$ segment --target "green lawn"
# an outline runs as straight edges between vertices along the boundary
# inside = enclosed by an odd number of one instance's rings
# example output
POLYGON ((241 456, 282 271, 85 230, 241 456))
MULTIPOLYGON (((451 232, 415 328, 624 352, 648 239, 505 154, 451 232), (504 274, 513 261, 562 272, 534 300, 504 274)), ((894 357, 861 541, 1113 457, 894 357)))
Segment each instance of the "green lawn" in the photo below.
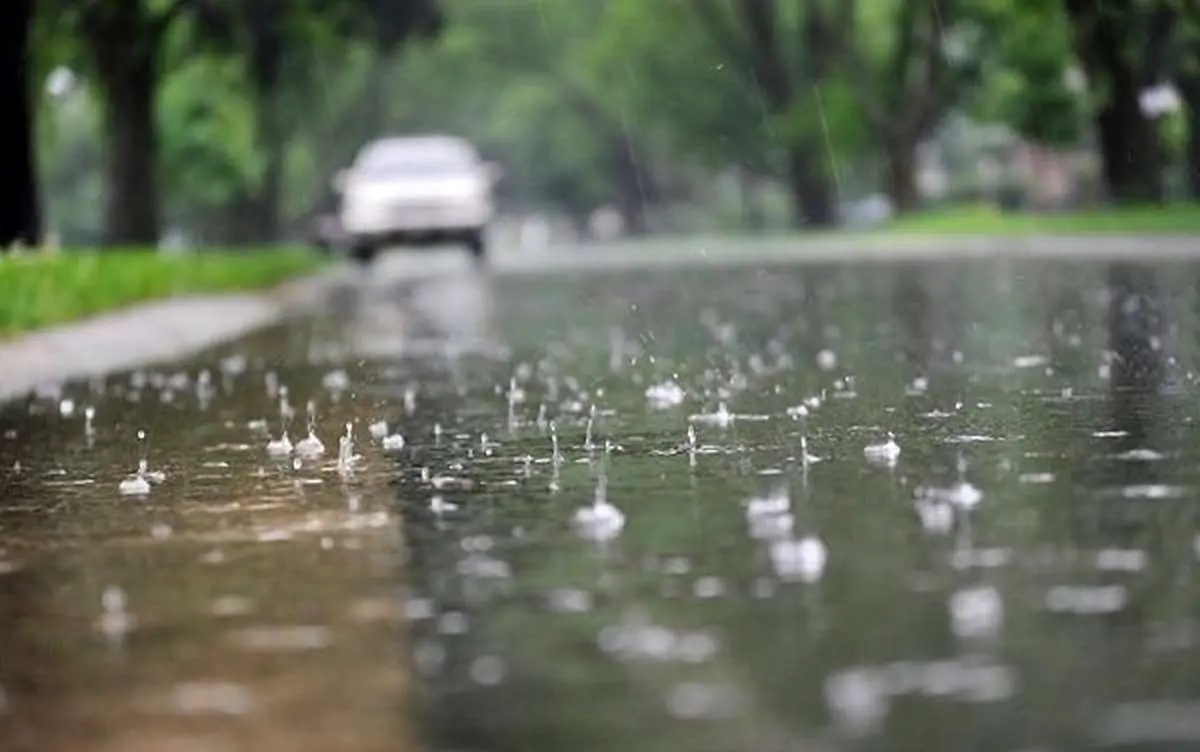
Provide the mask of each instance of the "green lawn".
POLYGON ((1007 214, 988 206, 961 206, 925 212, 898 218, 882 226, 879 231, 891 233, 939 235, 962 234, 1002 235, 1041 234, 1089 234, 1112 233, 1144 234, 1149 233, 1200 234, 1200 203, 1102 209, 1091 211, 1046 214, 1016 213, 1007 214))
POLYGON ((322 256, 305 249, 250 251, 215 251, 181 254, 165 254, 152 251, 122 250, 9 254, 0 255, 0 337, 70 321, 137 303, 181 294, 223 292, 265 288, 314 271, 324 263, 322 256))

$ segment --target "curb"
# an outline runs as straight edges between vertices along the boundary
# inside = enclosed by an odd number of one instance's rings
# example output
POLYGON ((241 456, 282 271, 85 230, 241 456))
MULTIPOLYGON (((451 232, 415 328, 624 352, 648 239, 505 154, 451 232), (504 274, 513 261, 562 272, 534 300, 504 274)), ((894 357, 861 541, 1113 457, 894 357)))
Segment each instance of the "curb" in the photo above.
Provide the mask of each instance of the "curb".
POLYGON ((286 282, 266 291, 251 293, 193 295, 146 303, 86 319, 36 331, 0 345, 0 404, 23 396, 41 386, 98 377, 155 363, 183 358, 198 351, 244 336, 282 319, 327 292, 340 270, 336 267, 315 275, 286 282))

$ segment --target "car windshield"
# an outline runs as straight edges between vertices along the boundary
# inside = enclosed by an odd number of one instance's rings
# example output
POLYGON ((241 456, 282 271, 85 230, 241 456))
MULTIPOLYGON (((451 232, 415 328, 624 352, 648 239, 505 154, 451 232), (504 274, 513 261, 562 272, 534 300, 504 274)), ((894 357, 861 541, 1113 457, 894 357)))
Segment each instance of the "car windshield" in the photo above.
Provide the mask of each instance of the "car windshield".
POLYGON ((386 177, 398 175, 444 175, 468 172, 472 163, 470 155, 458 149, 410 147, 376 148, 364 155, 359 166, 359 172, 364 175, 375 177, 386 177))

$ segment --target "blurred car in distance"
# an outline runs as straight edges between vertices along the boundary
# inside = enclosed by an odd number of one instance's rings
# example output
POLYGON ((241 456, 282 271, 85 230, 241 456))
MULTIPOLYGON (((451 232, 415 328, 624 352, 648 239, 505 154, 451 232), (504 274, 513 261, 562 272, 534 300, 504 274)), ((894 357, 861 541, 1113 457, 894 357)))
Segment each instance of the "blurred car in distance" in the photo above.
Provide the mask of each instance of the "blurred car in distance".
MULTIPOLYGON (((340 208, 337 213, 336 232, 355 259, 368 263, 381 248, 391 245, 425 247, 442 243, 462 243, 476 260, 482 260, 486 251, 486 230, 495 213, 491 191, 500 174, 496 165, 483 161, 471 143, 453 136, 428 135, 404 137, 388 137, 368 143, 360 150, 351 167, 336 174, 333 187, 340 195, 340 208)), ((334 231, 332 220, 327 218, 322 234, 334 231)))

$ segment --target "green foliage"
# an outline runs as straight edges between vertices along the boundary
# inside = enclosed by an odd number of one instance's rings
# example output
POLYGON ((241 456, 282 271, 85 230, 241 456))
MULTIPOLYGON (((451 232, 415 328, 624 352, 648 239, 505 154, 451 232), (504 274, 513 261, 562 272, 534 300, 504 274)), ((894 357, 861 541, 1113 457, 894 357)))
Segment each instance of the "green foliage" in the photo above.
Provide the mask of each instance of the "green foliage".
POLYGON ((587 57, 606 99, 657 135, 680 158, 698 161, 714 168, 738 163, 765 174, 770 172, 781 141, 779 118, 768 110, 760 91, 746 85, 740 71, 709 37, 686 2, 674 1, 652 4, 631 0, 613 0, 602 25, 598 27, 587 57), (670 44, 662 43, 669 28, 670 44))
POLYGON ((302 111, 313 93, 311 73, 319 56, 336 58, 347 47, 363 42, 384 53, 395 49, 410 37, 436 35, 443 21, 435 0, 73 0, 44 0, 36 34, 43 52, 35 62, 41 78, 57 65, 69 65, 88 79, 90 92, 123 112, 143 112, 155 97, 161 105, 157 124, 117 117, 104 120, 104 127, 157 128, 162 151, 118 155, 121 161, 141 160, 136 169, 112 171, 112 177, 133 182, 106 186, 126 198, 115 213, 131 221, 115 221, 123 232, 151 238, 160 233, 155 210, 135 215, 134 189, 148 189, 136 176, 164 174, 167 181, 150 189, 175 218, 185 217, 191 209, 223 209, 235 214, 253 198, 263 220, 274 216, 279 199, 277 185, 294 129, 284 122, 284 114, 302 111), (153 81, 154 92, 129 82, 153 81))
POLYGON ((958 206, 946 211, 930 211, 899 218, 884 226, 880 232, 925 235, 997 235, 1060 234, 1191 234, 1200 233, 1200 204, 1185 203, 1169 206, 1128 206, 1105 210, 1085 211, 1045 215, 1004 213, 989 205, 970 207, 958 206))
POLYGON ((552 202, 569 213, 580 216, 609 197, 603 168, 607 157, 603 150, 604 142, 596 138, 595 124, 550 91, 532 82, 517 83, 481 135, 484 142, 503 149, 507 160, 523 178, 515 188, 514 198, 535 204, 552 202))
MULTIPOLYGON (((897 143, 928 137, 950 113, 1006 124, 1023 137, 1054 146, 1080 146, 1092 107, 1104 94, 1102 81, 1074 87, 1076 32, 1061 0, 939 0, 934 7, 917 0, 765 0, 789 88, 782 100, 761 81, 761 45, 746 22, 743 0, 160 0, 45 0, 37 29, 36 64, 40 80, 58 65, 71 65, 85 85, 68 99, 41 102, 42 163, 52 225, 72 239, 92 243, 101 222, 99 53, 157 43, 159 163, 166 215, 186 230, 203 229, 254 200, 282 167, 282 213, 291 224, 329 202, 329 178, 364 142, 387 132, 446 131, 469 137, 507 168, 501 199, 516 207, 558 209, 578 217, 630 190, 616 157, 626 141, 636 146, 642 168, 688 199, 713 196, 714 176, 735 168, 776 194, 788 171, 787 151, 801 148, 851 195, 878 189, 885 152, 897 143), (134 37, 111 36, 118 26, 134 37)), ((1096 6, 1106 19, 1148 31, 1155 7, 1176 7, 1180 21, 1161 54, 1163 70, 1200 81, 1200 59, 1193 53, 1200 23, 1191 0, 1107 0, 1096 6)), ((1174 155, 1182 155, 1187 124, 1177 117, 1163 123, 1174 155)))
POLYGON ((1086 112, 1082 87, 1071 83, 1080 75, 1076 68, 1071 38, 1072 28, 1057 0, 1040 0, 1019 5, 996 3, 991 10, 990 24, 1000 31, 995 35, 993 55, 985 61, 984 87, 977 103, 977 113, 986 119, 1008 124, 1022 136, 1047 144, 1064 146, 1078 143, 1082 133, 1086 112))
POLYGON ((449 131, 475 140, 485 152, 505 163, 508 176, 503 189, 505 199, 527 206, 554 207, 578 216, 612 197, 611 141, 634 120, 623 111, 623 104, 606 86, 591 64, 597 26, 606 3, 484 3, 461 0, 445 4, 449 25, 436 43, 411 45, 388 76, 390 103, 381 125, 390 131, 449 131))
POLYGON ((376 135, 384 103, 376 92, 385 89, 388 69, 367 44, 346 44, 336 58, 317 59, 308 80, 308 95, 289 105, 286 120, 289 136, 284 158, 284 183, 283 208, 287 217, 304 216, 315 207, 329 208, 329 180, 336 170, 348 163, 356 149, 367 139, 376 135))
POLYGON ((182 65, 164 81, 160 101, 159 125, 162 133, 162 173, 165 179, 163 187, 172 194, 201 205, 218 206, 230 201, 258 183, 264 167, 264 160, 255 138, 253 106, 245 89, 245 78, 236 60, 200 56, 182 65))
POLYGON ((858 93, 852 83, 842 77, 830 77, 801 94, 789 113, 777 123, 785 141, 815 140, 824 145, 827 158, 836 161, 851 160, 855 154, 873 148, 873 134, 864 116, 858 93))

